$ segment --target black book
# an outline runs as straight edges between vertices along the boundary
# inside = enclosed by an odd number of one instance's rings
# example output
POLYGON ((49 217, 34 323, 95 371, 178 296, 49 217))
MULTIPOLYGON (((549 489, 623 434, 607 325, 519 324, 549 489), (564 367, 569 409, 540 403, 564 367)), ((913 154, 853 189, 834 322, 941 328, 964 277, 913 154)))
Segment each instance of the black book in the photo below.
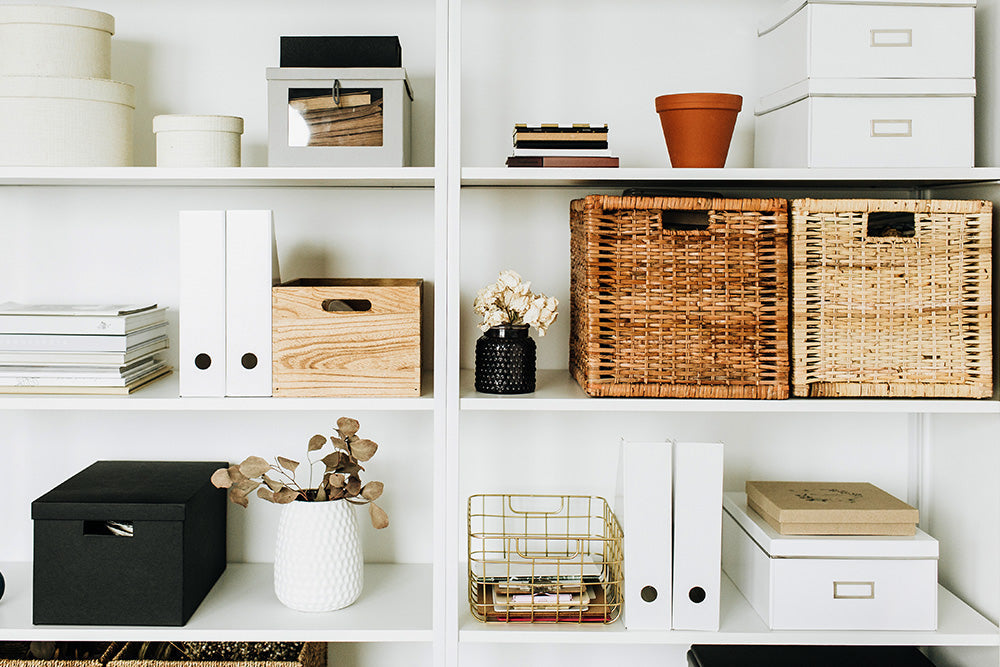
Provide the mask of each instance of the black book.
POLYGON ((689 667, 933 667, 933 663, 915 647, 909 646, 802 646, 780 645, 695 645, 686 653, 689 667))
POLYGON ((402 66, 401 47, 398 36, 280 36, 280 67, 315 68, 397 68, 402 66))

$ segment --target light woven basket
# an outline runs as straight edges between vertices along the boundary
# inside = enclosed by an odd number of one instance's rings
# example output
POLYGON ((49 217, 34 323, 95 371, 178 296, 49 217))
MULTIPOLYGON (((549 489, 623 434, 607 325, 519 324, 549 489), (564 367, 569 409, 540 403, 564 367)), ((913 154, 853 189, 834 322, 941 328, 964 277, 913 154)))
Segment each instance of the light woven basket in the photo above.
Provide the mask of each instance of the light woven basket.
POLYGON ((108 663, 121 647, 120 644, 108 642, 78 642, 77 645, 89 645, 91 658, 73 659, 38 659, 25 657, 28 652, 29 642, 0 642, 0 667, 100 667, 108 663))
POLYGON ((308 642, 303 644, 297 660, 223 660, 159 660, 148 658, 138 658, 138 643, 130 642, 125 645, 117 656, 109 663, 107 667, 327 667, 327 644, 322 642, 308 642))
POLYGON ((792 201, 793 391, 796 396, 884 396, 984 398, 992 395, 991 320, 991 244, 992 204, 988 201, 900 200, 824 200, 802 199, 792 201), (869 226, 869 215, 887 212, 913 214, 906 236, 877 236, 869 226))
POLYGON ((623 197, 592 195, 571 203, 570 373, 590 396, 787 399, 789 392, 788 299, 788 232, 786 199, 721 199, 678 197, 623 197), (706 219, 708 227, 686 226, 691 215, 706 219), (671 223, 681 211, 693 212, 676 227, 671 223))

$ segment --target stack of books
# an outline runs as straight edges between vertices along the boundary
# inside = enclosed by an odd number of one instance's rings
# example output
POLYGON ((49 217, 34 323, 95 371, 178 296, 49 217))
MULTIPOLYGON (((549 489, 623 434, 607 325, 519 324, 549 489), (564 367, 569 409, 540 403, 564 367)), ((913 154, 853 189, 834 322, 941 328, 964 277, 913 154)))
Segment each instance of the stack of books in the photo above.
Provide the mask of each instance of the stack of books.
POLYGON ((607 124, 601 125, 577 124, 570 125, 548 124, 533 125, 516 124, 513 131, 513 155, 506 160, 507 167, 619 167, 619 158, 611 156, 609 150, 607 124))
POLYGON ((544 622, 605 622, 607 614, 607 604, 600 566, 591 559, 522 559, 512 556, 510 561, 491 561, 484 563, 484 576, 473 576, 473 603, 482 618, 488 621, 521 622, 539 621, 544 622))
POLYGON ((124 394, 128 394, 171 372, 172 368, 156 355, 168 348, 165 308, 149 305, 74 306, 68 305, 29 305, 5 303, 0 305, 0 393, 124 394))

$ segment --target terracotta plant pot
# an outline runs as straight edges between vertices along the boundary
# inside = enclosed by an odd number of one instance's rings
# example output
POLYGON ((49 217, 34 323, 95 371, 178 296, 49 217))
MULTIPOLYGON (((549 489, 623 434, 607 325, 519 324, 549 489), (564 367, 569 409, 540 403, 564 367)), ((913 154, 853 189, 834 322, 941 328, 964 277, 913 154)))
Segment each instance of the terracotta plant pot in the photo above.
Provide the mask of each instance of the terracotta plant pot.
POLYGON ((742 96, 723 93, 681 93, 655 97, 655 107, 660 119, 672 167, 688 167, 719 168, 724 167, 738 114, 742 107, 742 96))

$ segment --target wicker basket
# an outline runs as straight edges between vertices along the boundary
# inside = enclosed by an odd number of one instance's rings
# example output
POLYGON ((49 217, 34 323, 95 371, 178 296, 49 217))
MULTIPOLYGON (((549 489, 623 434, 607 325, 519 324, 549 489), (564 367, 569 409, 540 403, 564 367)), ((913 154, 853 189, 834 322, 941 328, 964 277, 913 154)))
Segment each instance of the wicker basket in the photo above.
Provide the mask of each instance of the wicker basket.
POLYGON ((474 618, 486 622, 559 623, 611 623, 620 616, 623 597, 623 534, 619 523, 605 499, 593 496, 553 495, 484 494, 471 496, 468 503, 469 603, 474 618))
POLYGON ((991 354, 991 201, 886 200, 801 200, 792 201, 793 309, 793 391, 796 396, 884 396, 984 398, 992 395, 991 354))
MULTIPOLYGON (((107 666, 109 667, 327 667, 327 644, 320 642, 299 643, 290 645, 292 649, 299 648, 296 660, 255 659, 251 657, 243 657, 232 659, 179 659, 175 658, 159 659, 151 657, 140 657, 144 645, 139 642, 128 642, 107 666)), ((264 650, 272 644, 267 642, 254 642, 250 643, 240 642, 241 646, 259 647, 264 650)), ((170 647, 175 653, 184 648, 185 643, 171 642, 170 647)), ((151 656, 156 651, 150 651, 151 656)))
POLYGON ((782 199, 722 199, 667 197, 621 197, 592 195, 571 203, 570 372, 590 396, 718 398, 787 398, 789 392, 787 218, 787 202, 782 199))
POLYGON ((63 645, 64 655, 58 659, 42 659, 29 657, 29 642, 0 642, 0 667, 100 667, 107 664, 121 647, 121 644, 106 642, 57 642, 63 645), (77 658, 66 657, 65 650, 70 644, 81 650, 81 654, 89 657, 77 658))

